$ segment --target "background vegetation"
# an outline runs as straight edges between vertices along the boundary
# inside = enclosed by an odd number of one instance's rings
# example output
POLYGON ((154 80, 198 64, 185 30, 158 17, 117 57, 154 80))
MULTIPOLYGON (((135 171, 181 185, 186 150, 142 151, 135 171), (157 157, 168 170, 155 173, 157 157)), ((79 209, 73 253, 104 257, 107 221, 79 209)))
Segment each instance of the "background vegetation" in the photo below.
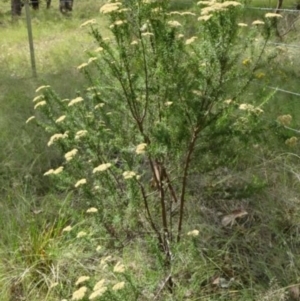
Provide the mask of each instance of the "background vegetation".
MULTIPOLYGON (((190 175, 182 242, 174 246, 172 272, 174 289, 171 294, 165 283, 169 279, 164 266, 165 262, 150 228, 146 227, 140 212, 129 213, 136 217, 118 219, 116 210, 110 213, 115 216, 114 225, 109 232, 101 224, 97 213, 85 212, 95 204, 85 195, 74 190, 56 186, 54 181, 42 175, 48 170, 63 163, 63 154, 59 148, 47 148, 50 135, 34 123, 25 124, 26 119, 35 113, 32 102, 37 87, 49 84, 61 99, 74 98, 83 93, 91 83, 76 67, 88 60, 89 50, 98 47, 86 28, 80 28, 81 24, 91 18, 96 19, 101 35, 111 37, 108 19, 98 12, 104 1, 75 1, 73 15, 61 16, 55 5, 48 11, 42 8, 37 12, 32 12, 38 79, 32 79, 30 70, 26 28, 23 17, 11 25, 8 3, 0 3, 0 30, 1 40, 0 65, 0 182, 2 194, 0 202, 0 282, 1 300, 71 300, 73 293, 81 286, 75 284, 81 276, 91 277, 83 282, 90 291, 100 279, 106 279, 107 288, 125 282, 125 290, 108 290, 106 298, 110 300, 299 300, 299 143, 285 143, 298 134, 299 123, 297 118, 299 111, 299 48, 290 46, 299 44, 299 20, 284 13, 278 25, 282 33, 289 32, 280 39, 273 34, 266 49, 266 55, 255 73, 257 77, 245 94, 243 102, 259 106, 263 103, 264 112, 259 119, 251 122, 251 131, 240 135, 231 136, 221 127, 216 127, 209 145, 198 145, 209 150, 195 165, 190 175), (285 127, 276 119, 283 115, 291 115, 292 121, 285 127), (297 93, 293 94, 277 91, 273 87, 297 93), (119 237, 122 229, 127 229, 126 235, 119 237)), ((240 21, 248 23, 262 18, 265 12, 248 9, 244 11, 240 21)), ((174 1, 169 10, 190 10, 194 1, 174 1)), ((275 7, 276 1, 253 1, 247 5, 262 7, 275 7)), ((237 64, 243 71, 247 66, 248 52, 237 64)), ((284 0, 284 8, 293 8, 296 2, 284 0)), ((94 75, 101 79, 100 71, 94 71, 94 75)), ((191 34, 196 30, 191 26, 191 34)))

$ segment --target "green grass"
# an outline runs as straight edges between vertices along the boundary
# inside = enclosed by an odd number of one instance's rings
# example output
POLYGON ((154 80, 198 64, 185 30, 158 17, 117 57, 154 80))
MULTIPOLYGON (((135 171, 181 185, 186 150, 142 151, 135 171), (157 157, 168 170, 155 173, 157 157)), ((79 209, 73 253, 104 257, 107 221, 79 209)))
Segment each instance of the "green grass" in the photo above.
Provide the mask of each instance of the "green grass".
MULTIPOLYGON (((85 50, 97 47, 85 29, 80 29, 80 24, 91 18, 96 18, 102 31, 108 35, 107 22, 97 13, 103 1, 75 1, 74 12, 70 17, 61 16, 54 4, 49 12, 44 9, 32 13, 33 30, 38 78, 32 78, 24 14, 16 24, 9 24, 8 2, 0 2, 0 14, 4 16, 4 22, 1 26, 0 81, 0 185, 1 189, 0 210, 0 281, 1 301, 10 301, 12 297, 35 301, 50 301, 68 299, 76 288, 75 283, 79 276, 91 275, 91 286, 103 277, 108 277, 112 283, 116 280, 114 273, 101 270, 98 263, 107 255, 114 256, 109 268, 122 259, 129 269, 127 282, 130 277, 136 281, 140 293, 139 300, 151 300, 157 295, 159 300, 280 300, 281 289, 286 290, 289 285, 299 282, 299 240, 298 236, 300 217, 299 212, 299 170, 298 149, 284 146, 284 135, 295 135, 290 132, 279 133, 280 139, 269 140, 267 132, 265 140, 245 151, 244 155, 232 170, 218 170, 203 179, 196 174, 192 182, 194 195, 189 196, 187 211, 187 222, 184 233, 194 229, 200 229, 200 236, 194 238, 185 235, 181 245, 175 250, 174 269, 175 295, 171 295, 158 289, 165 279, 161 277, 162 263, 156 241, 147 235, 149 228, 137 239, 129 238, 124 243, 124 249, 110 248, 116 244, 107 237, 97 219, 86 214, 89 203, 82 200, 80 195, 59 193, 53 189, 49 180, 42 174, 61 160, 56 150, 51 150, 45 146, 49 137, 32 124, 25 125, 26 119, 34 114, 32 103, 36 88, 43 84, 49 84, 63 97, 74 97, 77 91, 85 88, 87 81, 78 71, 76 67, 86 60, 85 50), (221 227, 222 216, 242 207, 250 213, 230 228, 221 227), (212 283, 215 277, 236 278, 229 290, 220 288, 212 283), (81 240, 76 238, 78 231, 85 231, 89 234, 81 240), (72 224, 73 230, 69 233, 62 233, 63 228, 72 224), (98 245, 102 246, 101 252, 95 251, 98 245)), ((279 52, 274 62, 261 69, 267 75, 258 83, 300 93, 298 64, 299 50, 290 48, 281 51, 270 45, 269 52, 279 52)), ((300 122, 297 118, 300 112, 299 96, 276 92, 264 109, 266 122, 275 122, 278 115, 291 114, 294 118, 292 126, 299 129, 300 122)), ((275 7, 277 1, 253 1, 250 5, 275 7)), ((287 37, 286 41, 293 40, 293 44, 299 43, 299 27, 287 37)), ((248 96, 251 101, 261 101, 256 99, 255 88, 251 88, 248 96)), ((295 1, 284 0, 284 7, 291 7, 295 1)), ((264 93, 266 97, 272 90, 266 88, 264 93)), ((183 8, 182 2, 173 5, 183 8)), ((140 235, 139 228, 132 235, 140 235)))

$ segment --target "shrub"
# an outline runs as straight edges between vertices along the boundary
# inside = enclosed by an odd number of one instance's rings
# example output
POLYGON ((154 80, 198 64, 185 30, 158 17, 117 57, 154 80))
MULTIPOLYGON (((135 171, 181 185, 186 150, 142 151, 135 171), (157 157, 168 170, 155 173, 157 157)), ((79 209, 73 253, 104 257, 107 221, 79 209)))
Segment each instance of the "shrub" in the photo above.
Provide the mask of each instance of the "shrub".
MULTIPOLYGON (((90 80, 91 86, 72 99, 61 99, 48 85, 36 89, 39 94, 34 100, 37 114, 27 122, 34 120, 50 134, 49 147, 57 146, 64 154, 65 160, 62 165, 45 172, 45 176, 50 176, 60 190, 72 189, 78 191, 78 197, 89 206, 95 206, 99 211, 99 226, 104 226, 110 237, 119 242, 132 236, 132 230, 138 226, 151 230, 151 234, 157 238, 164 269, 171 272, 173 246, 181 240, 183 228, 185 204, 190 193, 189 174, 197 167, 204 174, 211 166, 205 165, 207 159, 214 151, 214 144, 221 150, 227 139, 239 142, 247 142, 261 131, 260 117, 263 103, 247 103, 247 88, 256 77, 270 31, 270 22, 257 21, 250 25, 239 23, 241 3, 233 1, 218 3, 201 1, 188 12, 169 12, 169 1, 144 1, 128 0, 120 2, 109 2, 101 7, 100 12, 109 17, 112 36, 107 38, 103 37, 94 20, 87 21, 81 26, 89 26, 92 35, 98 45, 96 49, 89 51, 90 59, 77 68, 90 80), (263 43, 255 42, 258 36, 263 43), (192 26, 194 34, 188 35, 192 26)), ((166 280, 168 288, 172 291, 172 276, 166 280)), ((220 159, 217 165, 225 163, 220 159)))

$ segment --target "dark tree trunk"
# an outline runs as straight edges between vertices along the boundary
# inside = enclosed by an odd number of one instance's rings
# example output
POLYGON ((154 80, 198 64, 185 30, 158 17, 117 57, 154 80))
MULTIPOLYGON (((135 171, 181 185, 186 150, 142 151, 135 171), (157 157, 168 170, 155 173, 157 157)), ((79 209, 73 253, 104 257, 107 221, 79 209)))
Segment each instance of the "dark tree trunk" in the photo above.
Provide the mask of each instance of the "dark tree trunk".
POLYGON ((31 4, 33 9, 36 10, 40 9, 39 8, 39 0, 31 0, 31 4))
POLYGON ((17 16, 20 16, 21 14, 22 7, 22 3, 21 0, 11 0, 11 10, 12 16, 13 18, 17 16))
POLYGON ((282 6, 283 2, 283 0, 278 0, 277 5, 275 12, 276 13, 280 13, 280 10, 282 6))
POLYGON ((47 5, 47 9, 49 9, 51 5, 51 0, 46 0, 47 5))
POLYGON ((62 13, 64 14, 68 12, 71 12, 73 7, 73 0, 60 0, 59 4, 60 2, 59 8, 61 12, 62 13))
MULTIPOLYGON (((282 39, 282 37, 279 30, 278 26, 278 22, 277 18, 272 18, 272 22, 275 29, 275 33, 278 38, 281 39, 282 39)), ((278 0, 277 5, 275 12, 275 13, 279 14, 282 7, 283 1, 284 0, 278 0)))

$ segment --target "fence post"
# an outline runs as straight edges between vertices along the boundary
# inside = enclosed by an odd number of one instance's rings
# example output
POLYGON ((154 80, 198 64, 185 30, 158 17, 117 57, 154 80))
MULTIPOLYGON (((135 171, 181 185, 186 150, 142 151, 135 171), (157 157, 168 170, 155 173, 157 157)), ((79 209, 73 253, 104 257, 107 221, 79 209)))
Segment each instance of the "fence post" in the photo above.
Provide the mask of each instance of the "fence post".
POLYGON ((26 19, 28 36, 30 53, 31 63, 32 73, 33 77, 37 77, 36 67, 34 49, 33 38, 32 31, 31 20, 29 4, 29 0, 25 0, 25 5, 26 19))

